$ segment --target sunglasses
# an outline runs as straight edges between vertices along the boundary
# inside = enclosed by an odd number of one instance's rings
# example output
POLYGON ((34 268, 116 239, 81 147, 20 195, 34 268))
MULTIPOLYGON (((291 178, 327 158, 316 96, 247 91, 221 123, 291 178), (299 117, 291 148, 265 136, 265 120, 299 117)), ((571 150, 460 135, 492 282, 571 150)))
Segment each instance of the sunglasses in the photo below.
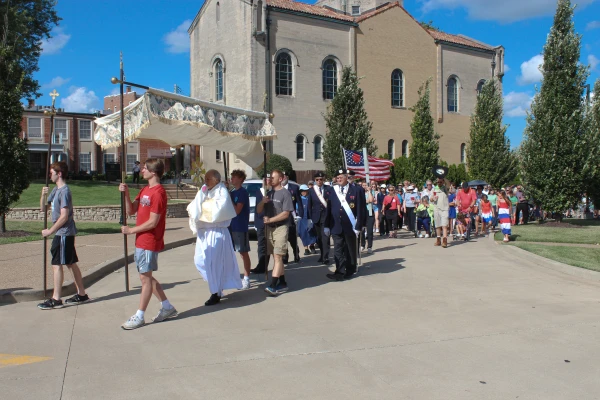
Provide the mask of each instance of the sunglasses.
POLYGON ((323 181, 323 179, 322 178, 319 178, 315 179, 315 181, 323 181))

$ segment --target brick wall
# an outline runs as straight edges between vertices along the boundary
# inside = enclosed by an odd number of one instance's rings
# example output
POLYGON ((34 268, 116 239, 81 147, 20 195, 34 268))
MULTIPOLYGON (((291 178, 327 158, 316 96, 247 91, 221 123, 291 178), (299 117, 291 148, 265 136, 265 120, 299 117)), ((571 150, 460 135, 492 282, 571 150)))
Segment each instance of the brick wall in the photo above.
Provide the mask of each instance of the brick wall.
MULTIPOLYGON (((170 146, 166 143, 162 141, 158 140, 150 139, 144 139, 139 141, 140 149, 139 157, 142 164, 148 157, 148 149, 160 149, 170 151, 170 146)), ((170 170, 170 162, 165 158, 165 171, 170 170)))

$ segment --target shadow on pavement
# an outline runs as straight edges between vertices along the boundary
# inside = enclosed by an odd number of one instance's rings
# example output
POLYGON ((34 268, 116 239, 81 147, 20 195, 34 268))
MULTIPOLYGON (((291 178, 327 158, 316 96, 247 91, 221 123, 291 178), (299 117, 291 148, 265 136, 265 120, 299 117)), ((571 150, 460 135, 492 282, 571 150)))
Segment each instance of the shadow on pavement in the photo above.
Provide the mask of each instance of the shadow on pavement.
MULTIPOLYGON (((92 302, 107 301, 116 299, 135 295, 139 295, 141 291, 141 286, 133 286, 131 290, 128 292, 123 291, 100 297, 92 298, 92 302)), ((168 283, 161 283, 163 290, 167 290, 180 285, 187 284, 195 280, 202 279, 202 278, 195 279, 184 281, 168 283)))

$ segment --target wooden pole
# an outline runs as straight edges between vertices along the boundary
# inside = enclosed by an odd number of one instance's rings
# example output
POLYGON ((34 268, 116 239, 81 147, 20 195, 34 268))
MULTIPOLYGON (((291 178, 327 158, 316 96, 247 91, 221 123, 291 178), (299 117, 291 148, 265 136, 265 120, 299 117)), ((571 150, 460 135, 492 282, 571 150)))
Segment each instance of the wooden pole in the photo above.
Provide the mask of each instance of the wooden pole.
MULTIPOLYGON (((124 117, 124 73, 122 51, 120 57, 120 106, 121 128, 121 182, 125 184, 127 163, 126 154, 126 145, 124 135, 124 128, 125 124, 124 117)), ((124 246, 125 283, 126 292, 129 292, 129 279, 128 256, 128 250, 127 235, 123 234, 124 246)), ((125 192, 121 192, 121 226, 127 226, 127 219, 125 197, 125 192)))

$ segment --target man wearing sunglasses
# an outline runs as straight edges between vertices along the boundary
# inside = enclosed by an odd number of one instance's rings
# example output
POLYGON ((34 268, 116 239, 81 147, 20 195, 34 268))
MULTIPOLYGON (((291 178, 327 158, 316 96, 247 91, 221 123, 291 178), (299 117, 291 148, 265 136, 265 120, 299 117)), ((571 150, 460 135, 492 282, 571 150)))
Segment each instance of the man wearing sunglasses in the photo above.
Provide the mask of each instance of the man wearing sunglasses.
POLYGON ((324 183, 325 175, 321 172, 317 172, 314 176, 315 185, 309 189, 307 207, 308 219, 311 220, 317 233, 317 243, 319 248, 320 254, 318 262, 327 265, 331 262, 329 260, 330 246, 330 236, 325 234, 325 219, 327 215, 327 202, 330 196, 329 187, 325 186, 324 183))

